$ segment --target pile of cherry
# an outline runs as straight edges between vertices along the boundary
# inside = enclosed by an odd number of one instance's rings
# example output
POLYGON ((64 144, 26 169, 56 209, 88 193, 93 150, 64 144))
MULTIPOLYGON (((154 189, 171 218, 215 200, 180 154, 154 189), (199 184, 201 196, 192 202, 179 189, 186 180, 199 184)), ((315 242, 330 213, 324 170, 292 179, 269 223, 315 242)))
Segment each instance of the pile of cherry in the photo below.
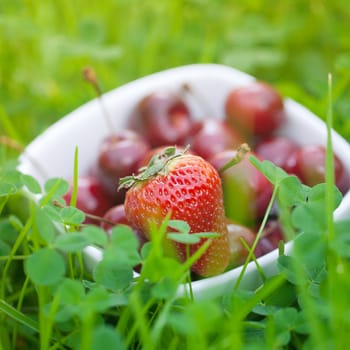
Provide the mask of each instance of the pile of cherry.
MULTIPOLYGON (((99 225, 108 232, 116 223, 128 224, 124 211, 125 190, 117 191, 120 178, 137 173, 138 169, 146 165, 154 154, 168 146, 177 146, 180 150, 190 144, 189 151, 202 157, 218 169, 235 156, 237 147, 246 142, 251 149, 250 153, 261 159, 268 159, 289 173, 298 176, 303 183, 312 186, 325 180, 325 148, 321 145, 300 146, 287 137, 277 136, 276 132, 286 121, 286 113, 283 99, 279 93, 267 83, 256 81, 248 85, 232 89, 225 98, 225 117, 205 115, 199 120, 193 116, 181 93, 170 91, 155 91, 142 98, 135 107, 135 112, 129 119, 126 129, 112 133, 101 142, 98 158, 92 165, 90 174, 79 177, 77 207, 87 214, 86 222, 99 225)), ((220 174, 223 186, 225 210, 230 240, 235 242, 232 246, 235 264, 241 264, 246 256, 246 250, 240 242, 240 236, 250 245, 253 241, 272 194, 272 186, 267 180, 249 161, 248 154, 242 161, 220 174)), ((276 248, 279 241, 284 239, 277 215, 271 215, 255 252, 256 257, 263 255, 276 248)), ((340 160, 334 155, 336 185, 343 194, 350 188, 350 178, 340 160)), ((144 242, 143 236, 135 230, 141 246, 144 242)), ((65 197, 68 205, 70 200, 70 192, 65 197)))

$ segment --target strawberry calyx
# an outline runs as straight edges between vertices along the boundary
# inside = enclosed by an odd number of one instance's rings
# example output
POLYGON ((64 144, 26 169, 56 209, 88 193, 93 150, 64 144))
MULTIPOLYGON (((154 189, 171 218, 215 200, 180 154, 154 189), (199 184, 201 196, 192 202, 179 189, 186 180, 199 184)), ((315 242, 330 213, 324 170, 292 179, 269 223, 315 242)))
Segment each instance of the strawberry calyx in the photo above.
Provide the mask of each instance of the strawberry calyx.
POLYGON ((165 170, 170 161, 184 155, 188 151, 189 147, 187 145, 183 151, 179 152, 175 146, 171 146, 166 148, 161 152, 154 155, 146 166, 139 169, 138 174, 134 174, 120 178, 119 183, 118 190, 125 188, 127 189, 131 187, 136 183, 146 181, 153 177, 163 173, 165 174, 165 170))

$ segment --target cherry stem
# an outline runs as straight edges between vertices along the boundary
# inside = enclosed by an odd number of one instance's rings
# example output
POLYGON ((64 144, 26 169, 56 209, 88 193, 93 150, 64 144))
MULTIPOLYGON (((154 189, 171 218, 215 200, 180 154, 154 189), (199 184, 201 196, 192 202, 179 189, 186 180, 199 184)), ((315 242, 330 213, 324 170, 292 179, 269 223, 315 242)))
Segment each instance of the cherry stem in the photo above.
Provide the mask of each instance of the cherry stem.
POLYGON ((214 109, 213 111, 213 106, 208 103, 208 99, 204 96, 199 93, 199 91, 194 91, 193 87, 188 83, 182 83, 181 90, 184 96, 186 96, 186 94, 191 96, 195 99, 197 103, 199 103, 202 108, 204 105, 204 110, 208 113, 214 116, 215 116, 214 109))
POLYGON ((114 222, 99 216, 87 213, 85 213, 85 215, 86 217, 95 221, 97 221, 112 225, 118 225, 114 222))
POLYGON ((10 148, 20 153, 24 152, 24 148, 22 144, 21 144, 17 141, 5 135, 0 135, 0 144, 1 144, 10 148))
POLYGON ((84 78, 93 88, 94 89, 101 107, 105 120, 106 123, 109 130, 113 130, 114 128, 111 117, 110 116, 104 103, 103 98, 102 90, 98 81, 97 76, 94 69, 91 67, 85 67, 82 72, 84 78))
POLYGON ((0 135, 0 144, 5 146, 21 154, 28 159, 37 170, 44 178, 48 178, 47 174, 41 166, 34 158, 30 156, 23 145, 17 141, 5 135, 0 135))
POLYGON ((237 164, 242 161, 245 156, 249 151, 250 153, 250 148, 248 144, 247 143, 243 143, 237 148, 235 156, 226 163, 221 167, 217 170, 220 174, 237 164))

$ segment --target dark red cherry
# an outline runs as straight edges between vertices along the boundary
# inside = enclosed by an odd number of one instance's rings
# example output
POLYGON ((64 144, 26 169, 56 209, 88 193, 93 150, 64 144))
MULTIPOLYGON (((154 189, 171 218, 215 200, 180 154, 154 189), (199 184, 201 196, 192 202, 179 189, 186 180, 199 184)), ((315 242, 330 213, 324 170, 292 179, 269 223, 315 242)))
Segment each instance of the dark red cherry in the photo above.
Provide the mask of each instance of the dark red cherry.
POLYGON ((137 172, 139 162, 149 150, 150 146, 140 134, 130 130, 123 130, 118 132, 114 133, 103 140, 100 146, 96 170, 98 176, 106 193, 115 198, 115 203, 122 203, 125 195, 125 191, 117 191, 120 178, 130 175, 137 172))
POLYGON ((283 99, 279 93, 270 85, 264 82, 256 81, 251 84, 234 89, 230 91, 226 99, 225 107, 227 120, 230 124, 239 128, 248 135, 263 135, 270 134, 282 125, 286 118, 283 99))
POLYGON ((101 220, 100 226, 107 232, 111 230, 115 225, 119 224, 130 225, 129 221, 126 219, 125 214, 124 204, 120 204, 112 207, 108 209, 105 213, 103 217, 104 220, 101 220))
POLYGON ((129 121, 129 127, 143 135, 152 147, 156 147, 166 145, 183 145, 192 127, 192 118, 189 110, 187 106, 180 96, 170 91, 165 90, 152 93, 144 97, 139 103, 135 112, 131 117, 129 121))
POLYGON ((255 147, 255 151, 258 156, 263 160, 268 160, 272 162, 279 167, 284 168, 288 157, 295 151, 299 149, 299 146, 295 142, 288 138, 283 136, 270 136, 259 140, 255 147))
MULTIPOLYGON (((109 208, 113 205, 112 199, 104 194, 103 188, 99 180, 92 176, 79 176, 78 181, 77 198, 76 207, 86 213, 98 217, 102 217, 109 208)), ((68 193, 65 195, 63 197, 67 205, 70 205, 72 194, 73 187, 71 184, 68 193)), ((98 220, 94 220, 88 217, 87 216, 85 223, 95 224, 99 225, 98 220)))
POLYGON ((195 123, 194 123, 191 134, 186 143, 190 144, 192 150, 197 154, 207 160, 211 158, 215 154, 228 149, 234 149, 244 142, 243 137, 238 133, 236 129, 232 128, 226 121, 214 118, 207 117, 195 123))
MULTIPOLYGON (((303 183, 309 186, 313 186, 317 184, 325 182, 325 177, 326 169, 325 165, 326 159, 326 148, 321 145, 306 145, 292 153, 288 158, 286 162, 286 171, 291 174, 298 176, 303 183)), ((349 190, 350 184, 350 178, 348 173, 340 159, 334 154, 334 168, 335 184, 343 194, 349 190)))
POLYGON ((261 237, 254 252, 256 257, 262 256, 278 248, 280 241, 286 241, 283 232, 282 228, 278 220, 274 219, 268 221, 264 229, 261 237))
MULTIPOLYGON (((125 211, 124 204, 119 204, 108 209, 103 217, 104 220, 101 220, 100 226, 106 231, 109 232, 115 225, 120 224, 126 225, 131 227, 130 223, 127 219, 125 215, 125 211)), ((140 244, 146 242, 146 239, 144 235, 139 231, 133 228, 132 228, 134 231, 140 243, 140 244)))
POLYGON ((234 268, 232 267, 238 266, 244 263, 247 257, 249 252, 246 248, 242 242, 242 240, 247 244, 249 248, 253 245, 256 235, 251 229, 243 225, 235 223, 229 219, 227 225, 229 243, 230 247, 231 257, 229 265, 229 268, 234 268))

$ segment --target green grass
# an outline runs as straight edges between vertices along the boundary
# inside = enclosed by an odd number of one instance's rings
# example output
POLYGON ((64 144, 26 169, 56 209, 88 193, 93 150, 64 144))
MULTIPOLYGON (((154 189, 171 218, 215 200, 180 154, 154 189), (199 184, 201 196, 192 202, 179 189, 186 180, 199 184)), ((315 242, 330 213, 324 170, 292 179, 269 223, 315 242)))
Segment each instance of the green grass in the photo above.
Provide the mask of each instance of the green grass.
MULTIPOLYGON (((334 191, 330 157, 328 161, 327 184, 307 189, 281 172, 275 172, 266 164, 256 164, 278 188, 277 195, 292 231, 303 232, 296 237, 294 257, 279 256, 279 273, 254 291, 234 290, 219 299, 200 301, 190 297, 176 298, 175 293, 178 285, 189 279, 183 266, 163 255, 161 244, 152 244, 139 255, 133 235, 117 228, 109 241, 101 230, 90 227, 76 233, 84 214, 73 208, 63 209, 52 204, 66 189, 66 183, 51 180, 42 190, 35 180, 13 171, 14 161, 18 152, 0 145, 0 350, 27 349, 202 349, 347 349, 350 324, 350 279, 348 222, 334 223, 331 216, 334 201, 340 201, 339 193, 334 191), (106 252, 102 261, 93 272, 86 270, 81 262, 81 249, 92 243, 103 247, 106 252), (29 202, 21 191, 22 186, 44 198, 40 203, 29 202), (140 278, 134 281, 131 269, 141 261, 145 264, 140 278), (55 226, 64 227, 68 234, 56 238, 55 226)), ((190 63, 209 62, 228 64, 271 83, 283 94, 304 104, 350 141, 349 100, 350 76, 348 27, 350 12, 347 1, 289 0, 277 2, 256 0, 232 1, 187 0, 151 1, 122 0, 88 1, 77 0, 39 1, 0 1, 0 133, 24 145, 57 120, 83 103, 95 97, 94 90, 82 79, 82 69, 87 66, 95 67, 103 92, 155 71, 190 63), (333 75, 331 88, 328 80, 329 72, 333 75)))
POLYGON ((104 1, 103 6, 97 1, 59 1, 13 1, 0 4, 0 38, 2 45, 0 59, 0 97, 3 110, 13 121, 19 135, 24 142, 28 142, 46 127, 76 107, 94 97, 93 90, 82 81, 81 69, 89 64, 95 68, 104 91, 155 71, 188 63, 209 62, 223 63, 236 67, 272 83, 285 94, 305 103, 321 117, 325 114, 327 90, 327 75, 330 71, 334 75, 335 128, 350 134, 348 118, 349 108, 345 100, 350 77, 347 55, 350 44, 347 30, 350 14, 346 1, 340 0, 330 3, 321 0, 307 1, 301 0, 276 2, 259 0, 238 2, 226 1, 184 0, 157 2, 149 0, 141 1, 104 1))

